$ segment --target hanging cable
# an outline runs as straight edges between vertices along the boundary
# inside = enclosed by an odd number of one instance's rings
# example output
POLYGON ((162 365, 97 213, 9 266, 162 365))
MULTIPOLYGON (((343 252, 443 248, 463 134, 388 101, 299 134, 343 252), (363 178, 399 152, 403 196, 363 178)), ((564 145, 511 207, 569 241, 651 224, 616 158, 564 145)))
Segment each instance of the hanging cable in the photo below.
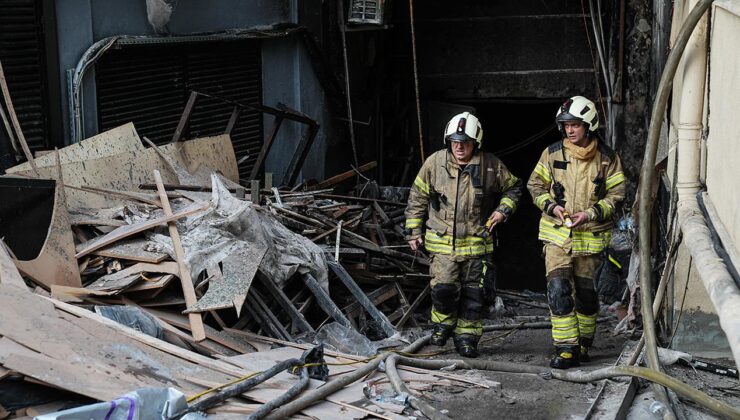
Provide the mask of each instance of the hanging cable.
MULTIPOLYGON (((583 22, 587 40, 589 47, 589 51, 594 71, 596 74, 598 71, 598 66, 595 58, 593 52, 593 46, 591 41, 591 37, 589 33, 588 24, 586 21, 586 14, 585 7, 582 0, 581 3, 583 22)), ((597 95, 599 99, 598 102, 602 109, 602 113, 607 121, 608 125, 609 116, 606 111, 607 111, 604 107, 604 98, 601 91, 600 84, 597 78, 596 83, 596 87, 597 95)))
POLYGON ((643 161, 640 175, 639 194, 639 250, 640 260, 639 271, 641 302, 641 309, 646 348, 647 363, 650 369, 659 372, 660 366, 657 351, 657 342, 653 312, 651 260, 651 242, 653 201, 651 197, 652 189, 652 182, 655 172, 655 164, 661 127, 672 85, 677 68, 690 37, 699 21, 714 0, 701 0, 688 15, 683 24, 667 60, 660 80, 653 105, 643 161))
POLYGON ((338 23, 339 23, 343 49, 343 59, 345 75, 345 94, 347 103, 348 121, 350 140, 352 148, 355 167, 359 167, 358 155, 357 153, 353 119, 351 98, 348 56, 346 38, 346 30, 344 18, 343 0, 337 0, 338 14, 338 23))
POLYGON ((423 141, 421 117, 420 101, 418 76, 416 44, 413 5, 413 0, 409 0, 410 29, 412 46, 413 70, 414 76, 415 96, 417 116, 417 125, 419 140, 419 146, 421 163, 423 164, 425 160, 425 154, 423 141))

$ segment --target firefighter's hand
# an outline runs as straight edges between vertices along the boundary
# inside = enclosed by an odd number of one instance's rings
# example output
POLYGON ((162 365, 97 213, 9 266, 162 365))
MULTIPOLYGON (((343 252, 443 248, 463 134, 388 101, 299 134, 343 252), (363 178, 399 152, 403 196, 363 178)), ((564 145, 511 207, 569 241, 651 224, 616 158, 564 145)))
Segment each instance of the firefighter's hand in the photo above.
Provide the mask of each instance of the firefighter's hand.
POLYGON ((563 207, 559 205, 555 206, 552 212, 560 221, 564 223, 565 221, 565 217, 563 213, 566 211, 564 207, 563 207))
POLYGON ((486 227, 487 227, 489 233, 493 231, 496 225, 504 221, 506 216, 502 213, 497 211, 494 211, 490 217, 488 219, 486 223, 486 227))
POLYGON ((575 227, 588 221, 588 214, 585 212, 581 211, 576 213, 571 216, 572 223, 571 227, 575 227))
POLYGON ((416 251, 420 248, 423 243, 423 241, 422 237, 419 237, 419 238, 412 240, 408 241, 409 247, 410 245, 411 250, 416 251))

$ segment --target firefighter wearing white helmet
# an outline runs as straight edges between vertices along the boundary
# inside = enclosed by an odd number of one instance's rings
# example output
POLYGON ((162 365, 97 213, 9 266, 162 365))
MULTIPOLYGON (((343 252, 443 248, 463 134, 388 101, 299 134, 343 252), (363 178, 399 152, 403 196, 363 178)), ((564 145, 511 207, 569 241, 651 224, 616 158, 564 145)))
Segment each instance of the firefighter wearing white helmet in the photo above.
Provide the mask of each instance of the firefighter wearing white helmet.
POLYGON ((588 350, 593 343, 599 306, 598 296, 594 288, 594 276, 600 261, 600 255, 607 247, 611 237, 612 219, 616 206, 624 199, 626 179, 617 153, 597 138, 599 122, 595 103, 581 96, 574 96, 566 101, 557 111, 555 122, 563 138, 544 149, 526 185, 536 205, 542 212, 539 227, 539 238, 544 244, 548 304, 551 312, 552 335, 556 353, 551 362, 551 367, 565 369, 589 360, 588 350))
POLYGON ((492 257, 494 241, 492 235, 495 226, 503 222, 515 211, 522 192, 523 182, 511 173, 501 161, 492 154, 481 151, 483 131, 477 116, 465 111, 453 117, 446 126, 444 132, 445 149, 436 152, 426 159, 411 188, 406 213, 406 238, 413 251, 422 246, 433 255, 430 268, 432 304, 431 320, 434 326, 431 343, 442 347, 452 335, 459 355, 475 358, 478 354, 477 345, 482 333, 482 311, 487 297, 483 290, 492 292, 492 257))

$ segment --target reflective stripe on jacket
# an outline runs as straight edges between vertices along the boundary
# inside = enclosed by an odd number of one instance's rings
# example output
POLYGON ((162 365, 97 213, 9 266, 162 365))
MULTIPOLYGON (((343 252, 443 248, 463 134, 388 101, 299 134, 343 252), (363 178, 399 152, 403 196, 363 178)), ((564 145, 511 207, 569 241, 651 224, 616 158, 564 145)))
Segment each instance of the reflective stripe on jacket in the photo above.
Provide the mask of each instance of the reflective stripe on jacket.
POLYGON ((426 250, 434 253, 473 256, 493 252, 493 240, 484 225, 486 221, 493 211, 499 211, 507 217, 515 211, 522 193, 523 182, 508 171, 505 165, 491 153, 480 152, 473 156, 470 162, 462 169, 447 150, 441 150, 431 155, 424 163, 411 188, 406 213, 407 240, 419 238, 423 233, 426 250))
POLYGON ((600 142, 593 158, 589 160, 579 160, 571 156, 563 144, 564 140, 552 144, 544 150, 528 181, 527 186, 536 206, 543 211, 539 226, 539 239, 561 246, 570 246, 572 254, 592 254, 602 252, 608 245, 611 237, 612 219, 616 206, 625 196, 625 178, 619 157, 612 149, 600 142), (588 221, 572 229, 565 226, 551 211, 559 204, 563 206, 571 215, 584 210, 588 215, 588 221))

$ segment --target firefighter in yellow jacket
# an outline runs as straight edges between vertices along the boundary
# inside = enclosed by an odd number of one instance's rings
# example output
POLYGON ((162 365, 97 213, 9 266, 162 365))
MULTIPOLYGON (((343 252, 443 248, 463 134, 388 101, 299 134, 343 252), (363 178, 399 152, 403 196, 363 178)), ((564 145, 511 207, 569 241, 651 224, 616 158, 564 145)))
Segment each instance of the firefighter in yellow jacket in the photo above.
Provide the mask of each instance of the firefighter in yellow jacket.
POLYGON ((563 138, 544 150, 527 184, 536 206, 543 212, 539 225, 539 239, 544 242, 548 302, 551 314, 552 334, 557 355, 551 360, 551 367, 565 369, 589 360, 588 349, 593 343, 599 306, 598 296, 594 287, 594 274, 600 261, 599 254, 607 248, 611 237, 612 219, 616 205, 625 197, 625 179, 619 157, 614 151, 598 139, 596 133, 599 123, 597 111, 593 102, 581 96, 575 96, 566 101, 557 111, 556 124, 563 138))
POLYGON ((491 256, 494 244, 492 233, 495 226, 504 221, 515 211, 522 192, 523 182, 509 172, 503 163, 492 154, 480 151, 483 132, 477 117, 467 112, 454 116, 445 127, 444 142, 447 148, 432 154, 424 163, 411 188, 406 213, 406 238, 413 251, 423 246, 433 255, 430 270, 431 280, 432 310, 431 317, 434 329, 430 343, 442 347, 453 334, 454 344, 459 354, 466 357, 478 356, 477 344, 483 331, 481 319, 484 300, 484 278, 493 272, 491 256))

